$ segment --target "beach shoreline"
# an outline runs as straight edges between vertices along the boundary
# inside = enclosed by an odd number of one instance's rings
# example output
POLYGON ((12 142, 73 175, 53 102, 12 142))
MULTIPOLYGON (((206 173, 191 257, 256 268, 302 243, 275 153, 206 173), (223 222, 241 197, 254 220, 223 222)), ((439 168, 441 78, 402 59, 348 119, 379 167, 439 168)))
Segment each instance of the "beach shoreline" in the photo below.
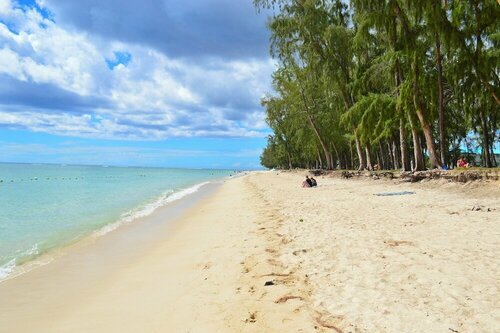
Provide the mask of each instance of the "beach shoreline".
POLYGON ((33 257, 22 261, 20 264, 16 264, 9 268, 8 265, 0 267, 4 270, 4 274, 0 275, 0 283, 17 277, 41 266, 45 265, 66 254, 95 243, 98 239, 119 228, 132 224, 138 224, 134 227, 145 227, 152 218, 148 218, 151 214, 155 214, 152 219, 156 220, 161 219, 163 223, 167 223, 172 220, 179 214, 195 204, 203 198, 209 195, 224 181, 222 179, 203 182, 175 191, 167 191, 154 200, 145 204, 141 205, 121 216, 118 220, 104 225, 85 234, 69 240, 45 250, 41 253, 33 253, 33 257))
POLYGON ((244 176, 225 180, 221 186, 206 193, 190 206, 183 209, 168 204, 176 214, 151 214, 146 220, 126 225, 100 238, 94 243, 72 250, 48 264, 0 284, 0 331, 29 332, 35 330, 43 332, 158 332, 386 332, 447 330, 489 332, 499 324, 497 266, 499 238, 498 221, 500 209, 498 181, 463 185, 443 183, 405 184, 382 180, 344 180, 319 176, 319 188, 305 189, 300 187, 304 172, 250 172, 244 176), (375 193, 415 192, 409 195, 379 196, 375 193), (148 232, 136 232, 144 227, 149 223, 148 232))
POLYGON ((195 191, 210 181, 217 181, 231 175, 235 171, 225 170, 211 170, 123 167, 80 166, 74 165, 65 166, 42 164, 38 165, 0 163, 0 211, 0 280, 17 275, 51 260, 67 247, 93 236, 98 237, 126 224, 150 214, 159 208, 195 191))

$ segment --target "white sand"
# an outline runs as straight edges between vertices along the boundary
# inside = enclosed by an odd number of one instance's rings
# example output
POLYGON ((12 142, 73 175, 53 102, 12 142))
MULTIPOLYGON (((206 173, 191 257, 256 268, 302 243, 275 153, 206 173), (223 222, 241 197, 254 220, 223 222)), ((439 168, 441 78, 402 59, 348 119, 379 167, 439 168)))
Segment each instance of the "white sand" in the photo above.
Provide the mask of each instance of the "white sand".
POLYGON ((83 246, 45 266, 0 284, 0 332, 327 332, 496 332, 500 326, 499 286, 500 218, 500 188, 498 183, 481 182, 465 185, 429 182, 424 184, 396 184, 386 181, 344 180, 318 177, 320 187, 311 189, 300 188, 303 174, 289 173, 261 172, 228 181, 213 195, 178 218, 173 227, 155 227, 146 245, 137 246, 139 235, 134 228, 123 227, 92 244, 83 246), (374 192, 415 191, 415 195, 378 197, 374 192), (263 286, 267 281, 272 281, 275 285, 263 286), (473 206, 479 206, 482 210, 472 211, 473 206))
POLYGON ((500 327, 500 266, 500 188, 498 183, 453 184, 444 182, 431 182, 423 184, 396 184, 390 181, 319 179, 319 188, 297 188, 304 175, 282 173, 278 176, 260 176, 258 183, 267 185, 259 187, 265 197, 275 204, 285 221, 277 231, 287 243, 279 246, 279 260, 289 268, 308 276, 307 283, 312 286, 311 304, 323 322, 344 332, 498 332, 500 327), (376 192, 414 191, 414 195, 375 197, 376 192), (472 211, 473 206, 480 207, 481 211, 472 211))

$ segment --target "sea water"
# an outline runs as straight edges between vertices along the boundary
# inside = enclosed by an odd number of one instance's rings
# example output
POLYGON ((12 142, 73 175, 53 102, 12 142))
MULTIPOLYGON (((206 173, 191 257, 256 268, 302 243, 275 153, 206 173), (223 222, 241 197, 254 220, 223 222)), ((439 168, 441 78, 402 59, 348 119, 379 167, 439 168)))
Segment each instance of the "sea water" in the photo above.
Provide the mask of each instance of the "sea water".
POLYGON ((69 244, 89 235, 101 235, 114 229, 121 224, 149 214, 162 205, 196 191, 206 182, 231 175, 231 170, 207 170, 90 166, 12 164, 0 163, 0 279, 7 277, 15 267, 32 260, 49 251, 69 244))

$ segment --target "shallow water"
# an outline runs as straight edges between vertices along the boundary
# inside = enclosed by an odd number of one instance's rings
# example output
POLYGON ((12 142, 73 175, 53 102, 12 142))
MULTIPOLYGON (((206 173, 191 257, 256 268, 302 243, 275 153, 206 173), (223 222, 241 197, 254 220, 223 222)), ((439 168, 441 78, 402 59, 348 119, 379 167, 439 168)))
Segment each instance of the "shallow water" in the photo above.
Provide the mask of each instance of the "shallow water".
POLYGON ((35 258, 52 249, 66 245, 91 234, 103 234, 122 224, 146 215, 168 202, 197 191, 202 183, 235 173, 228 170, 207 170, 86 166, 11 164, 0 163, 0 279, 6 277, 17 266, 35 258))

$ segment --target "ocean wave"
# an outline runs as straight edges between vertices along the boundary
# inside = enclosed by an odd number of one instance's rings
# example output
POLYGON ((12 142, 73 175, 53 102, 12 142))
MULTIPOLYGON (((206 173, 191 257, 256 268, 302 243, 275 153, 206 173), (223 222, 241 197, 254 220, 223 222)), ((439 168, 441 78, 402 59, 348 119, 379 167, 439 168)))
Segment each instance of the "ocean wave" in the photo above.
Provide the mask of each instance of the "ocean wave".
POLYGON ((21 264, 31 258, 38 256, 40 252, 37 244, 32 246, 32 247, 25 251, 20 252, 15 256, 17 257, 10 260, 6 263, 0 267, 0 281, 9 277, 11 277, 12 273, 16 270, 16 267, 19 267, 18 264, 21 264))
POLYGON ((133 221, 139 218, 145 217, 149 215, 159 208, 167 204, 180 199, 186 196, 197 192, 200 188, 209 183, 210 182, 203 182, 192 186, 178 191, 170 190, 165 192, 157 199, 155 201, 135 209, 129 211, 123 214, 119 220, 113 223, 107 225, 96 231, 94 235, 99 237, 108 233, 116 229, 122 225, 133 221))
POLYGON ((0 280, 1 280, 8 277, 16 267, 16 259, 13 259, 11 260, 2 266, 0 266, 0 280))

